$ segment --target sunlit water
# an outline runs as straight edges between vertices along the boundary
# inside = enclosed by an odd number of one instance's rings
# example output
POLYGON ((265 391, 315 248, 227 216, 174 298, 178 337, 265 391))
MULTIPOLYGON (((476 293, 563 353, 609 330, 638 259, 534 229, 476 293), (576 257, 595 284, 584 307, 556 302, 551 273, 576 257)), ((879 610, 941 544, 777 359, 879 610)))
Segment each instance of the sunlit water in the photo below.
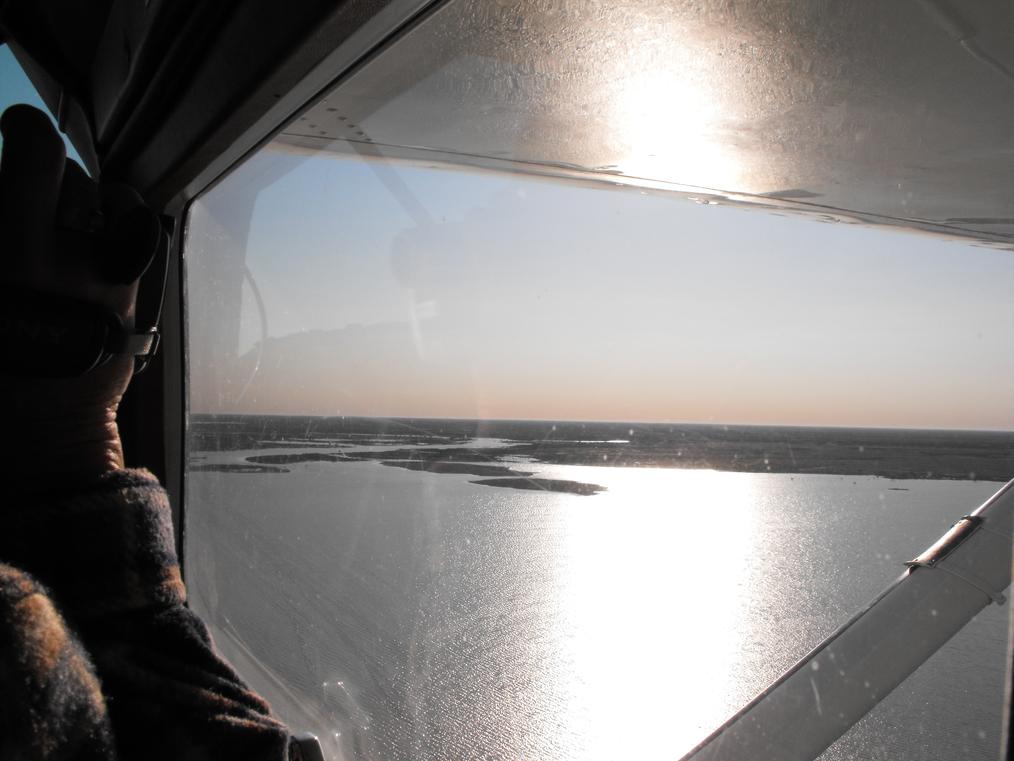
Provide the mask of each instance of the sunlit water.
MULTIPOLYGON (((319 733, 332 753, 374 759, 677 759, 901 573, 902 565, 998 488, 1000 484, 575 466, 540 466, 538 475, 600 484, 608 490, 593 497, 481 487, 465 476, 419 473, 367 462, 293 464, 289 474, 194 473, 189 477, 186 546, 192 604, 211 622, 221 648, 294 727, 319 733)), ((826 759, 994 759, 998 746, 1004 682, 1007 610, 993 605, 829 752, 826 759)), ((214 456, 235 462, 245 452, 214 456)))

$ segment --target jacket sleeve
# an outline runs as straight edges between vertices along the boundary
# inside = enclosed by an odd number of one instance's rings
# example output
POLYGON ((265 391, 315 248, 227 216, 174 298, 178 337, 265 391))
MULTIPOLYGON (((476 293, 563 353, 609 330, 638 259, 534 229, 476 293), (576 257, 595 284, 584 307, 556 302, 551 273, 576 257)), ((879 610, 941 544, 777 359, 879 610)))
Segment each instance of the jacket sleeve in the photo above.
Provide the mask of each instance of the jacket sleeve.
POLYGON ((20 569, 0 563, 0 759, 31 759, 35 761, 115 761, 116 754, 107 714, 106 704, 89 658, 54 606, 45 589, 20 569))
POLYGON ((7 509, 0 538, 0 558, 37 578, 47 589, 96 667, 120 761, 209 760, 284 761, 289 754, 289 732, 271 715, 269 708, 216 653, 206 626, 188 607, 176 555, 167 496, 155 478, 144 471, 120 471, 104 476, 88 490, 71 494, 50 493, 48 498, 27 497, 7 509))

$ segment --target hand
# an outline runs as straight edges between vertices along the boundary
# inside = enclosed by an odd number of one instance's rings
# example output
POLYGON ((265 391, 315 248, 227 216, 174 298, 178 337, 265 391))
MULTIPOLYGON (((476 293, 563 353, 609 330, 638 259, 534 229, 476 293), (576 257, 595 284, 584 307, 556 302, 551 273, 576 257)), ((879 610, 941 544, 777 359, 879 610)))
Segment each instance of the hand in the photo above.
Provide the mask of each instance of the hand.
MULTIPOLYGON (((86 229, 90 224, 142 204, 137 194, 123 186, 99 186, 74 161, 66 159, 63 142, 46 115, 28 105, 10 107, 0 120, 4 140, 0 177, 0 283, 37 292, 69 296, 108 308, 118 314, 128 328, 132 325, 138 277, 147 262, 116 262, 120 277, 110 277, 108 252, 102 251, 101 237, 86 229)), ((133 357, 119 356, 81 377, 45 379, 0 376, 0 395, 12 454, 1 462, 21 489, 36 490, 81 485, 106 472, 123 467, 123 455, 116 423, 116 410, 133 373, 133 357)), ((136 259, 150 258, 150 252, 138 251, 136 259)))

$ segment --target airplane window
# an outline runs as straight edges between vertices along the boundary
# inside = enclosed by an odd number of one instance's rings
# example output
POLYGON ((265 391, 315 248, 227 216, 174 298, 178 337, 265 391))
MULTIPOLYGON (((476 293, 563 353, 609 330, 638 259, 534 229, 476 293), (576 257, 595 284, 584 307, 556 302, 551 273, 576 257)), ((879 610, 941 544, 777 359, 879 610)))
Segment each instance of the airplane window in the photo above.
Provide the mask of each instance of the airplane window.
MULTIPOLYGON (((713 96, 717 71, 691 53, 707 37, 704 18, 625 19, 626 37, 603 37, 605 9, 589 29, 546 6, 451 2, 370 60, 190 207, 185 246, 189 362, 185 558, 192 606, 210 623, 220 649, 292 727, 318 733, 332 759, 671 759, 680 757, 891 583, 914 557, 1014 476, 1014 355, 1010 353, 1014 256, 996 240, 1003 223, 985 221, 992 196, 952 194, 947 174, 928 186, 901 176, 884 145, 867 181, 852 155, 863 114, 847 103, 816 144, 750 162, 764 138, 728 126, 766 117, 713 96), (681 47, 652 50, 629 39, 653 28, 684 30, 681 47), (550 51, 565 71, 544 69, 550 51)), ((820 757, 993 759, 999 748, 1007 664, 1007 607, 992 604, 820 757)), ((927 141, 945 140, 944 115, 923 111, 927 141)), ((735 86, 750 91, 749 68, 735 86)))

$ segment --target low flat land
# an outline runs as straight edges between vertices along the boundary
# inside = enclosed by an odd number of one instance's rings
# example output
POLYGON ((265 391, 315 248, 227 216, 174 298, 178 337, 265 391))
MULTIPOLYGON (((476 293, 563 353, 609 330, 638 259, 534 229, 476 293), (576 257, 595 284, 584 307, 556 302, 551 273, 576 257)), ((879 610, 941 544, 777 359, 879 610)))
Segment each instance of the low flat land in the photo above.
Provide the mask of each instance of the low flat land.
POLYGON ((526 475, 512 467, 531 468, 540 463, 632 467, 703 468, 727 471, 881 476, 896 479, 950 479, 1004 481, 1014 477, 1014 432, 761 427, 757 426, 685 425, 520 421, 479 421, 259 416, 193 416, 189 440, 191 453, 290 447, 293 453, 249 456, 250 464, 278 466, 309 461, 379 461, 391 466, 433 472, 512 477, 526 475), (495 440, 487 447, 465 446, 479 438, 495 440), (375 451, 354 451, 361 446, 371 446, 375 451))

